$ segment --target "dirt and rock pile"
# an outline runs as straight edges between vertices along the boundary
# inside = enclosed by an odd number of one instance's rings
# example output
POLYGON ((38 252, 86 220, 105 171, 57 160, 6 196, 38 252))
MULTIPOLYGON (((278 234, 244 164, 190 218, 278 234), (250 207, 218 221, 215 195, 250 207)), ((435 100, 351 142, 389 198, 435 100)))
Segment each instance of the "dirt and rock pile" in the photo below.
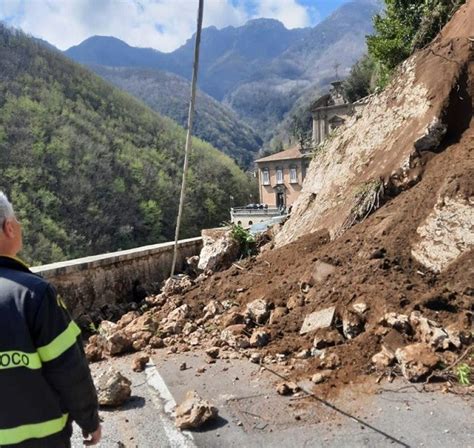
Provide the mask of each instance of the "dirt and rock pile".
MULTIPOLYGON (((373 98, 363 115, 345 131, 331 140, 315 158, 305 183, 305 192, 291 218, 276 237, 279 247, 233 264, 227 270, 168 280, 161 294, 147 298, 142 312, 132 311, 115 323, 104 321, 87 346, 88 358, 95 359, 127 352, 166 347, 169 353, 205 349, 210 364, 217 358, 247 358, 252 362, 270 365, 293 380, 311 379, 320 393, 330 393, 353 382, 402 376, 413 382, 440 377, 450 381, 452 369, 461 362, 474 368, 472 323, 474 308, 474 162, 473 158, 474 36, 470 35, 474 21, 474 1, 469 1, 455 16, 431 45, 407 61, 387 91, 373 98), (379 198, 379 205, 373 202, 363 205, 366 198, 379 198)), ((280 390, 291 393, 291 387, 286 384, 280 390)))

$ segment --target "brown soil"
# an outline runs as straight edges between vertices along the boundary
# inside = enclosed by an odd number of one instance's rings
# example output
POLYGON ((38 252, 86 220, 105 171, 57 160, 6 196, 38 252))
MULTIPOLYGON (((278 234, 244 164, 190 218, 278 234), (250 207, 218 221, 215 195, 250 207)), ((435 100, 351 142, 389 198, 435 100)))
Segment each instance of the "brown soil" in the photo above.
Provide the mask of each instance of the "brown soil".
MULTIPOLYGON (((466 198, 474 197, 474 124, 472 120, 474 89, 474 64, 466 49, 466 42, 457 36, 462 32, 451 24, 443 31, 447 37, 438 39, 432 46, 419 55, 419 80, 427 84, 436 84, 433 79, 444 75, 443 65, 460 65, 456 70, 449 70, 449 76, 453 76, 452 91, 433 93, 432 103, 444 109, 444 119, 449 125, 447 137, 436 153, 428 152, 420 154, 418 169, 422 179, 408 190, 394 194, 379 210, 335 240, 330 242, 326 231, 308 235, 286 246, 265 252, 256 257, 239 262, 243 270, 235 266, 223 272, 217 273, 185 294, 184 301, 191 306, 194 317, 202 317, 202 308, 212 299, 219 301, 232 299, 243 311, 246 304, 258 298, 265 298, 273 307, 284 306, 292 295, 303 294, 304 305, 291 310, 276 322, 266 326, 271 332, 271 343, 261 351, 265 354, 294 354, 303 349, 311 348, 314 332, 300 337, 299 330, 306 314, 336 304, 339 314, 355 302, 367 303, 365 331, 355 338, 327 351, 337 353, 343 363, 326 384, 317 387, 320 393, 332 391, 352 382, 363 381, 367 375, 372 374, 371 357, 380 350, 382 341, 393 336, 381 334, 379 322, 384 313, 392 311, 405 314, 418 309, 425 316, 445 326, 453 324, 470 331, 474 304, 474 256, 472 250, 461 257, 440 274, 431 273, 414 261, 409 251, 418 238, 416 230, 432 210, 441 193, 449 196, 460 195, 466 198), (335 272, 322 284, 312 287, 305 295, 300 292, 301 283, 307 279, 317 259, 338 267, 335 272)), ((307 378, 317 371, 320 362, 317 357, 301 362, 301 367, 292 370, 292 377, 307 378)), ((398 336, 403 344, 409 342, 410 336, 398 336)), ((466 16, 464 9, 459 15, 461 24, 466 16)), ((471 26, 468 21, 463 25, 471 26)))

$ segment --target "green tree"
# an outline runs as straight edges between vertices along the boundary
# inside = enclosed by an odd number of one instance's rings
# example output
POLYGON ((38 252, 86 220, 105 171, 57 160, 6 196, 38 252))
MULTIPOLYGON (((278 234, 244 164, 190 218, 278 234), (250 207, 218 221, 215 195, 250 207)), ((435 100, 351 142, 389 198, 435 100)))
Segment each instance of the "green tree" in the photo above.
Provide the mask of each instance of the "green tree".
POLYGON ((344 82, 344 86, 346 97, 350 102, 354 102, 368 95, 373 92, 375 86, 374 79, 375 63, 371 56, 366 55, 352 67, 351 71, 348 77, 344 82))
POLYGON ((393 69, 411 55, 413 51, 424 46, 434 38, 465 0, 384 0, 386 7, 384 14, 379 14, 374 17, 374 23, 375 33, 367 38, 368 50, 376 65, 380 86, 386 84, 393 69))

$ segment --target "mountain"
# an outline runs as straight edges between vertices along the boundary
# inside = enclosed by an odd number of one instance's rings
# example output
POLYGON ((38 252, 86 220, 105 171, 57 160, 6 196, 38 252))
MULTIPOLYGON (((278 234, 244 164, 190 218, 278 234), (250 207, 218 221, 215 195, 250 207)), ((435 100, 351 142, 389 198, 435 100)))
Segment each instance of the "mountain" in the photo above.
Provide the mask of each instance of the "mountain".
MULTIPOLYGON (((189 81, 175 74, 158 70, 122 67, 116 67, 94 66, 89 67, 97 74, 111 83, 141 100, 154 110, 173 119, 184 128, 187 124, 187 117, 189 105, 190 87, 189 81)), ((242 166, 248 168, 252 163, 263 142, 253 129, 240 120, 233 110, 198 89, 193 130, 194 135, 210 143, 215 147, 233 158, 242 166)))
MULTIPOLYGON (((366 50, 365 35, 372 32, 372 16, 381 9, 377 2, 370 0, 356 0, 343 5, 330 16, 314 27, 310 28, 288 30, 278 20, 268 19, 251 20, 243 26, 218 29, 214 27, 204 28, 202 35, 199 86, 203 91, 229 106, 266 140, 272 138, 272 130, 285 116, 301 95, 302 91, 310 87, 316 89, 323 88, 338 75, 343 77, 366 50)), ((121 67, 143 67, 168 71, 190 79, 195 35, 181 47, 170 53, 163 53, 152 49, 134 48, 115 38, 95 36, 67 50, 66 54, 73 59, 84 64, 93 64, 121 67)))
MULTIPOLYGON (((32 263, 43 263, 121 249, 173 239, 181 178, 185 133, 175 122, 154 112, 143 104, 57 52, 49 49, 18 31, 11 30, 0 24, 0 188, 12 199, 24 228, 24 257, 32 263)), ((233 196, 236 203, 246 203, 253 190, 248 178, 230 158, 208 144, 194 139, 181 237, 197 236, 202 228, 215 226, 228 219, 229 197, 233 196)))

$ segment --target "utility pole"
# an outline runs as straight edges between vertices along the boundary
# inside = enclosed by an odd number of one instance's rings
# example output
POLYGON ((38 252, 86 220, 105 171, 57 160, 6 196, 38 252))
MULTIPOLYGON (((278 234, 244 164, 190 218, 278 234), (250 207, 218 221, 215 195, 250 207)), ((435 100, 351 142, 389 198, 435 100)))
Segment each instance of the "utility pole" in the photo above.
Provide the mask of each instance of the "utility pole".
POLYGON ((179 235, 182 216, 183 206, 185 198, 186 181, 189 161, 189 155, 191 151, 192 141, 192 131, 194 115, 197 77, 198 73, 201 36, 203 18, 204 0, 199 0, 197 23, 197 29, 194 53, 194 58, 192 79, 191 88, 191 98, 189 107, 185 151, 182 182, 176 227, 175 236, 175 240, 171 273, 171 278, 174 274, 176 265, 179 235))

